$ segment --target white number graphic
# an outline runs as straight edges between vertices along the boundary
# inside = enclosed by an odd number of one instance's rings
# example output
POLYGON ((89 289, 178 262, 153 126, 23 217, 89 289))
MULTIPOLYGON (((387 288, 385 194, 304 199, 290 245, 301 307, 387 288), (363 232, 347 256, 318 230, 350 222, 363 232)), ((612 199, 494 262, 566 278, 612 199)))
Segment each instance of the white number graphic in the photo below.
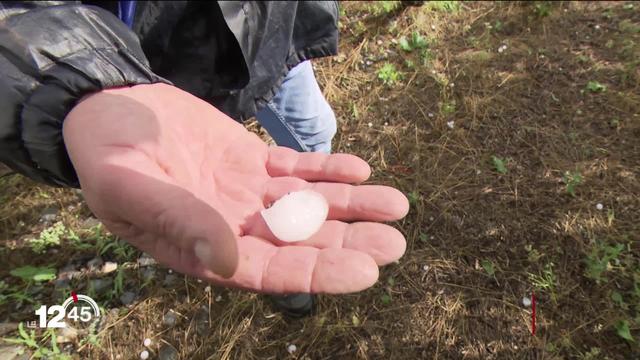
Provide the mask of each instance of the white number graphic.
POLYGON ((87 306, 81 308, 81 312, 80 319, 81 321, 86 322, 90 321, 93 315, 94 314, 90 311, 93 310, 89 307, 85 307, 87 306))
POLYGON ((69 312, 67 315, 67 318, 69 318, 73 320, 73 321, 77 321, 79 316, 78 315, 77 311, 77 307, 73 307, 69 312))
POLYGON ((63 320, 65 316, 65 310, 62 306, 58 305, 50 306, 47 312, 49 314, 58 313, 48 322, 48 327, 57 328, 62 328, 66 327, 66 324, 63 320))
POLYGON ((39 316, 39 327, 41 328, 45 328, 47 323, 47 315, 46 311, 47 307, 46 305, 43 305, 35 311, 35 314, 39 316))

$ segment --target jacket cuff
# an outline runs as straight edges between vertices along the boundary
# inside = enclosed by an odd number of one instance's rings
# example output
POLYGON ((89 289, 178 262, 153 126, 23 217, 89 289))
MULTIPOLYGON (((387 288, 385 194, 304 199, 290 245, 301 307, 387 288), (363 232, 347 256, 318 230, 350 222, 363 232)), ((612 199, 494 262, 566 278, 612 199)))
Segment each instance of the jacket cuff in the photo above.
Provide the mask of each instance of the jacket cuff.
POLYGON ((39 178, 52 185, 79 187, 79 181, 66 150, 62 132, 63 122, 66 116, 83 96, 105 89, 131 85, 159 83, 157 82, 171 83, 156 75, 135 57, 124 50, 111 49, 88 49, 57 60, 53 66, 43 72, 42 81, 23 105, 21 115, 22 141, 30 156, 39 178))

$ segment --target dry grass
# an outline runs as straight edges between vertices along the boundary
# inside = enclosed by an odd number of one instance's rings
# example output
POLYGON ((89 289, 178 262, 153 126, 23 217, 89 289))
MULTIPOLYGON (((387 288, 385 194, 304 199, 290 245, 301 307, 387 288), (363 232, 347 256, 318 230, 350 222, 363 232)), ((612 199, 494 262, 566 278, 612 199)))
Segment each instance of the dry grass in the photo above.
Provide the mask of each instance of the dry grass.
MULTIPOLYGON (((410 195, 413 211, 398 225, 408 239, 407 253, 399 263, 382 269, 379 284, 363 293, 341 296, 321 296, 317 315, 303 320, 291 320, 273 313, 265 297, 217 288, 208 293, 204 285, 188 277, 171 286, 161 285, 167 270, 162 270, 133 307, 109 312, 99 333, 99 345, 83 345, 77 358, 124 359, 137 357, 145 337, 153 338, 153 354, 164 342, 173 345, 184 359, 375 359, 379 358, 504 359, 627 359, 640 356, 639 347, 616 336, 614 324, 628 318, 635 339, 640 338, 640 298, 633 298, 633 286, 640 286, 640 186, 637 179, 640 173, 640 34, 632 26, 640 26, 640 7, 625 9, 625 3, 464 3, 458 12, 433 11, 427 6, 372 15, 373 3, 345 3, 340 56, 315 62, 316 74, 339 119, 339 133, 335 141, 335 151, 355 153, 370 162, 375 172, 371 182, 394 185, 410 195), (585 276, 585 258, 600 243, 626 245, 619 264, 612 263, 600 285, 585 276), (422 64, 419 52, 405 53, 391 42, 417 31, 430 40, 428 60, 422 64), (395 86, 382 85, 375 71, 388 61, 405 75, 395 86), (521 306, 521 298, 534 290, 538 299, 538 333, 530 335, 530 309, 521 306), (562 177, 568 171, 582 174, 574 197, 568 194, 562 177), (551 263, 555 281, 547 289, 533 283, 551 263), (162 316, 171 309, 180 315, 174 327, 162 325, 162 316), (508 173, 498 175, 491 162, 491 155, 504 159, 508 173), (583 91, 590 80, 608 86, 602 94, 583 91), (627 309, 610 300, 613 290, 623 294, 627 309), (548 6, 549 16, 536 15, 536 5, 548 6), (490 277, 482 265, 492 263, 496 274, 490 277), (295 344, 298 350, 290 356, 286 344, 295 344), (500 54, 497 50, 504 43, 508 48, 500 54)), ((11 268, 29 263, 50 264, 51 259, 34 257, 19 240, 38 233, 42 226, 37 224, 40 211, 49 205, 62 208, 63 221, 73 229, 89 212, 71 191, 48 189, 12 176, 1 180, 0 235, 4 238, 1 276, 11 268)), ((10 305, 3 306, 2 317, 14 321, 32 318, 28 308, 9 315, 10 305)), ((133 266, 125 287, 139 288, 141 280, 133 266)), ((93 256, 68 249, 59 249, 64 256, 93 256)), ((42 291, 44 300, 54 295, 48 284, 42 291)), ((108 308, 118 307, 117 301, 103 301, 108 308)), ((67 261, 61 256, 55 266, 63 266, 67 261)))

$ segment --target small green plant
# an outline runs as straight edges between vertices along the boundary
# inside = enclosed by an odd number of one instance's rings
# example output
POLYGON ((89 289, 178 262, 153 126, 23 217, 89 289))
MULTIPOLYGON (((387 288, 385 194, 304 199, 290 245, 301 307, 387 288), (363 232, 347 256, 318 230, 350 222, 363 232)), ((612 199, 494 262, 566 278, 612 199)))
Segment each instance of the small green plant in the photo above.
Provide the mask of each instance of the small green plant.
POLYGON ((630 342, 635 342, 635 341, 630 331, 629 321, 625 320, 621 320, 614 325, 616 332, 617 335, 622 338, 630 342))
POLYGON ((61 238, 64 237, 67 231, 63 223, 59 222, 54 225, 46 229, 41 232, 38 238, 29 240, 29 244, 32 250, 37 253, 42 253, 46 251, 49 247, 60 245, 61 238))
POLYGON ((566 172, 563 177, 563 182, 564 182, 566 186, 566 191, 573 197, 577 196, 576 195, 575 190, 576 186, 581 184, 583 180, 583 179, 580 173, 576 171, 577 172, 570 173, 572 172, 566 172))
POLYGON ((381 296, 381 302, 386 305, 391 303, 392 299, 388 292, 386 293, 381 296))
POLYGON ((417 49, 423 49, 429 46, 428 40, 418 32, 414 31, 409 39, 404 36, 400 38, 398 44, 401 49, 407 52, 410 52, 417 49))
POLYGON ((621 21, 618 25, 619 30, 624 33, 640 33, 640 25, 637 25, 630 20, 626 19, 621 21))
POLYGON ((503 174, 507 174, 508 171, 507 170, 506 165, 504 160, 495 156, 493 156, 491 157, 494 167, 498 173, 503 174))
POLYGON ((375 16, 381 15, 384 14, 388 14, 392 12, 397 9, 400 5, 400 1, 380 1, 374 3, 376 4, 372 6, 371 11, 375 16))
POLYGON ((378 70, 377 74, 378 78, 387 86, 391 86, 398 82, 402 78, 402 74, 396 70, 396 66, 390 63, 386 63, 378 70))
POLYGON ((557 279, 553 269, 554 263, 547 263, 541 274, 538 275, 534 274, 529 274, 530 280, 535 287, 540 290, 548 291, 550 295, 553 302, 555 303, 557 299, 556 291, 557 287, 557 279))
POLYGON ((415 191, 412 191, 406 195, 409 201, 409 204, 413 206, 417 204, 421 197, 419 192, 415 191))
POLYGON ((551 11, 551 5, 550 3, 546 1, 535 3, 534 10, 535 15, 541 18, 547 17, 550 15, 551 11))
POLYGON ((599 284, 608 280, 602 276, 603 274, 612 267, 612 263, 617 264, 621 263, 618 258, 624 250, 625 246, 621 244, 610 245, 599 242, 596 242, 585 260, 586 268, 585 275, 589 278, 594 280, 599 284))
POLYGON ((448 102, 441 103, 440 106, 440 110, 443 115, 450 115, 456 112, 456 105, 455 101, 446 101, 448 102))
POLYGON ((61 352, 57 345, 57 338, 55 334, 55 329, 51 328, 47 329, 39 343, 34 330, 32 330, 28 333, 24 328, 23 324, 19 322, 18 329, 19 337, 15 338, 4 338, 3 340, 9 343, 23 345, 29 347, 34 351, 32 357, 38 359, 63 360, 70 360, 71 356, 61 352), (50 339, 51 348, 41 345, 45 340, 50 339))
POLYGON ((503 23, 499 20, 496 20, 493 26, 492 25, 492 29, 496 31, 496 32, 500 32, 503 28, 504 27, 503 23))
POLYGON ((452 13, 459 11, 460 7, 460 2, 458 1, 431 1, 427 4, 429 8, 435 11, 440 11, 452 13))
POLYGON ((20 278, 25 282, 29 284, 36 282, 44 282, 52 280, 56 278, 56 270, 52 268, 48 267, 44 267, 22 266, 24 267, 17 268, 10 271, 10 275, 20 278))
POLYGON ((486 260, 482 260, 481 263, 482 268, 486 271, 488 275, 493 276, 495 275, 495 270, 493 262, 485 259, 486 260))
POLYGON ((606 86, 602 84, 597 81, 589 81, 586 86, 586 90, 587 90, 593 93, 597 93, 606 91, 606 86))

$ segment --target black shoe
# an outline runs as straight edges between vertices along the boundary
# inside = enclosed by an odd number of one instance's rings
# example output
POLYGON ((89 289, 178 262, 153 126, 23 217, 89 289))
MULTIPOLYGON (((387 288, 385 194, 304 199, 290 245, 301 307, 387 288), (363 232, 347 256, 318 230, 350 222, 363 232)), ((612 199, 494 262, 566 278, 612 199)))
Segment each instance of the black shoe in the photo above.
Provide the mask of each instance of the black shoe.
POLYGON ((283 295, 271 296, 274 308, 287 316, 295 318, 300 318, 311 315, 315 307, 315 296, 307 293, 301 293, 299 294, 283 295))

